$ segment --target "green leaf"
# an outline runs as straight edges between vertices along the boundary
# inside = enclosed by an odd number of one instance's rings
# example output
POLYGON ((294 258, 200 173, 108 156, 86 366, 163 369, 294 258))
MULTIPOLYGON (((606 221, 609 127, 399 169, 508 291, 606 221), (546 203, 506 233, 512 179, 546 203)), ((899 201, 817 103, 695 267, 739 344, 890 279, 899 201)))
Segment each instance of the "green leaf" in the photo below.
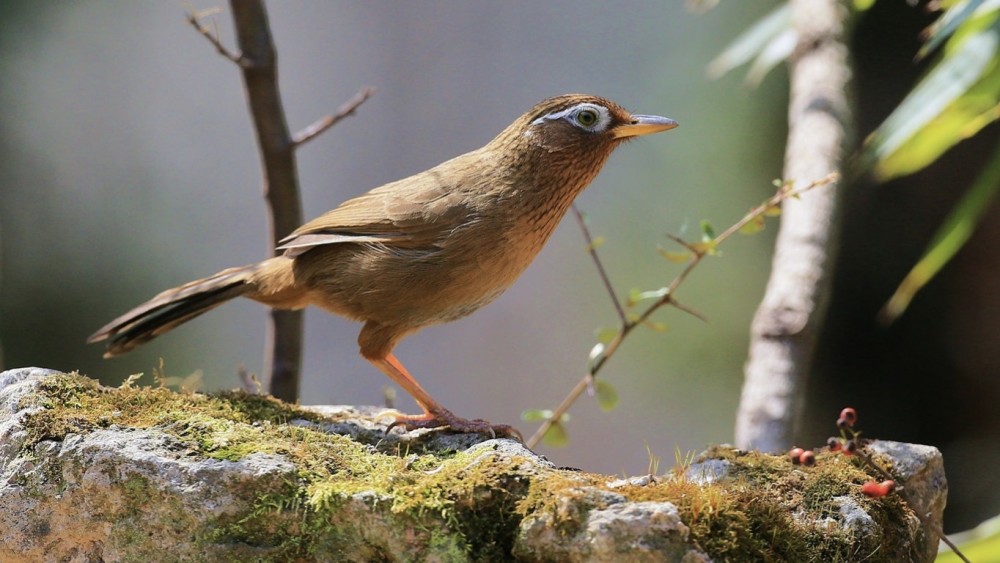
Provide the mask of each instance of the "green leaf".
POLYGON ((708 240, 708 241, 690 244, 692 248, 697 252, 707 255, 715 255, 717 252, 717 243, 713 240, 708 240))
POLYGON ((647 320, 644 323, 645 326, 657 332, 665 332, 668 330, 668 326, 663 322, 647 320))
POLYGON ((715 231, 713 227, 708 220, 701 220, 699 224, 702 234, 702 242, 707 242, 712 241, 715 237, 715 231))
POLYGON ((756 22, 729 44, 708 66, 708 73, 710 77, 717 78, 746 63, 758 55, 777 37, 785 31, 791 28, 791 11, 787 3, 777 7, 768 14, 756 22))
POLYGON ((564 447, 568 445, 569 439, 568 433, 562 422, 554 422, 548 429, 543 436, 543 443, 552 447, 564 447))
POLYGON ((526 422, 541 422, 547 420, 553 415, 553 411, 546 409, 528 409, 523 411, 521 415, 522 420, 526 422))
POLYGON ((601 379, 596 381, 594 388, 597 401, 601 410, 607 412, 615 409, 619 401, 619 397, 617 392, 611 384, 601 379))
POLYGON ((673 263, 684 263, 691 259, 692 255, 690 252, 680 252, 670 251, 658 244, 657 250, 664 258, 673 263))
POLYGON ((739 233, 746 235, 753 235, 763 230, 766 224, 764 215, 758 215, 751 220, 739 229, 739 233))
POLYGON ((971 236, 977 224, 1000 188, 1000 144, 998 149, 981 174, 948 216, 929 246, 924 255, 903 280, 892 296, 879 313, 879 319, 883 322, 891 322, 903 313, 915 295, 957 252, 971 236))
POLYGON ((625 303, 626 307, 632 307, 637 304, 639 300, 639 296, 642 292, 637 288, 631 288, 626 298, 625 303))
MULTIPOLYGON (((996 109, 1000 95, 1000 24, 993 12, 988 26, 977 31, 955 35, 949 43, 943 58, 869 137, 863 148, 861 162, 866 166, 873 166, 877 178, 884 180, 912 173, 928 165, 958 142, 972 135, 997 117, 996 109)), ((979 18, 973 23, 981 27, 984 18, 979 18)))
POLYGON ((984 0, 969 0, 958 2, 942 14, 928 29, 930 33, 928 39, 918 52, 916 60, 921 60, 936 49, 939 45, 956 31, 958 27, 968 20, 976 10, 983 4, 984 0))
POLYGON ((595 335, 601 344, 606 345, 611 342, 614 338, 618 336, 619 330, 618 328, 610 327, 601 327, 595 330, 595 335))

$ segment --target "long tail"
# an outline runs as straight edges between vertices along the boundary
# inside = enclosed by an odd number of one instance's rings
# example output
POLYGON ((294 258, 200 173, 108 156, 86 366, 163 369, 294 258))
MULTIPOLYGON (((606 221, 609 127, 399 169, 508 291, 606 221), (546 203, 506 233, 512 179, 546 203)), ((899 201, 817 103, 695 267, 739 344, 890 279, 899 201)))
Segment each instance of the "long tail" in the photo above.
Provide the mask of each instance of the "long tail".
POLYGON ((216 307, 229 300, 252 291, 253 287, 249 282, 253 273, 259 268, 260 263, 228 269, 209 277, 193 281, 178 287, 162 292, 149 301, 133 309, 104 326, 88 338, 87 342, 91 343, 109 340, 104 357, 110 357, 122 354, 216 307))

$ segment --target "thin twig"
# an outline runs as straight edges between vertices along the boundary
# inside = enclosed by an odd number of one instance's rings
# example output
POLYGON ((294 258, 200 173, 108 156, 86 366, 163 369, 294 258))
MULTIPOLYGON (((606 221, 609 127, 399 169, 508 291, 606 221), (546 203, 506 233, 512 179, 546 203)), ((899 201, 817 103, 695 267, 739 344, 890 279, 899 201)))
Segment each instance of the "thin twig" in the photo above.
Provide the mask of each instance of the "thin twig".
POLYGON ((707 317, 700 312, 692 308, 682 304, 675 299, 677 298, 672 298, 669 304, 674 307, 702 321, 707 323, 708 321, 707 317))
POLYGON ((321 119, 297 133, 293 137, 293 144, 296 148, 302 145, 316 137, 332 127, 344 118, 354 114, 358 107, 375 93, 375 89, 371 87, 363 87, 357 94, 340 106, 335 114, 327 116, 321 119))
MULTIPOLYGON (((921 522, 925 527, 929 529, 942 541, 965 563, 971 563, 954 542, 951 541, 943 531, 935 523, 931 521, 932 513, 922 514, 911 507, 912 512, 921 522)), ((871 456, 860 446, 854 454, 866 464, 877 472, 885 479, 897 482, 894 476, 873 461, 871 456)), ((902 491, 898 487, 897 492, 902 491)))
MULTIPOLYGON (((930 525, 931 529, 935 532, 939 539, 943 542, 965 563, 971 563, 971 562, 951 539, 936 525, 930 525)), ((928 523, 927 518, 920 518, 923 523, 928 523)))
POLYGON ((214 19, 212 19, 214 31, 202 25, 200 20, 217 14, 221 11, 217 8, 199 12, 195 12, 190 6, 185 16, 187 22, 200 34, 211 43, 220 55, 226 58, 241 68, 247 68, 252 63, 241 54, 236 54, 227 49, 221 42, 219 36, 218 27, 214 19))
POLYGON ((647 321, 651 315, 664 305, 672 305, 699 318, 704 318, 698 312, 678 304, 674 298, 675 292, 708 253, 736 233, 743 227, 787 199, 794 198, 812 189, 830 184, 839 179, 839 174, 832 173, 797 190, 786 184, 782 185, 777 192, 762 204, 754 208, 739 221, 707 243, 693 244, 673 236, 667 236, 690 251, 692 255, 685 267, 664 290, 664 295, 643 311, 637 318, 630 320, 624 317, 619 331, 604 347, 600 354, 592 363, 588 371, 544 421, 526 443, 529 448, 536 446, 545 434, 554 424, 558 423, 583 392, 590 388, 598 372, 615 353, 628 335, 638 326, 647 321))
POLYGON ((623 324, 627 322, 627 317, 624 309, 620 301, 617 297, 609 277, 597 253, 597 249, 588 227, 584 216, 574 202, 571 207, 578 224, 587 243, 588 251, 598 271, 600 277, 615 308, 620 320, 623 324))

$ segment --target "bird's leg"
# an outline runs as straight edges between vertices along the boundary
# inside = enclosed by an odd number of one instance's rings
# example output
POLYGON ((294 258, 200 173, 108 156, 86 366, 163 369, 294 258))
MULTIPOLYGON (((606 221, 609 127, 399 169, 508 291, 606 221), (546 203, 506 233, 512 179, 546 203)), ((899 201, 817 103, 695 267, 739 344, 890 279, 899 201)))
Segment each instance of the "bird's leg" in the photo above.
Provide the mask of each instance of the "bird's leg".
POLYGON ((408 372, 402 364, 393 354, 389 353, 384 358, 369 358, 369 361, 377 367, 412 397, 424 411, 423 415, 409 416, 401 415, 390 425, 389 430, 396 426, 401 426, 408 430, 419 428, 431 428, 446 426, 460 432, 487 433, 494 437, 498 435, 513 437, 523 441, 522 435, 513 427, 506 425, 496 425, 481 419, 470 420, 458 417, 432 398, 408 372))

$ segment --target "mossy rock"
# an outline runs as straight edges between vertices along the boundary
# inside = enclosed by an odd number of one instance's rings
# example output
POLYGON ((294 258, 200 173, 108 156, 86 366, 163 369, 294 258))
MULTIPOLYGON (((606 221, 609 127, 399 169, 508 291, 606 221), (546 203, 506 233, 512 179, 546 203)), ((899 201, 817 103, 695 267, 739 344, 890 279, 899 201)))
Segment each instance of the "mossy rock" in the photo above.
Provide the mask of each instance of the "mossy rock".
MULTIPOLYGON (((87 377, 30 368, 0 373, 0 508, 0 560, 243 561, 821 561, 925 561, 933 558, 923 526, 899 494, 873 500, 860 493, 860 483, 876 478, 854 459, 821 453, 816 467, 793 466, 788 459, 721 446, 703 453, 691 466, 675 468, 666 475, 629 479, 556 468, 515 441, 435 431, 386 434, 377 409, 305 409, 241 391, 213 394, 180 393, 157 387, 103 387, 87 377)), ((879 458, 890 470, 894 460, 879 458)))

